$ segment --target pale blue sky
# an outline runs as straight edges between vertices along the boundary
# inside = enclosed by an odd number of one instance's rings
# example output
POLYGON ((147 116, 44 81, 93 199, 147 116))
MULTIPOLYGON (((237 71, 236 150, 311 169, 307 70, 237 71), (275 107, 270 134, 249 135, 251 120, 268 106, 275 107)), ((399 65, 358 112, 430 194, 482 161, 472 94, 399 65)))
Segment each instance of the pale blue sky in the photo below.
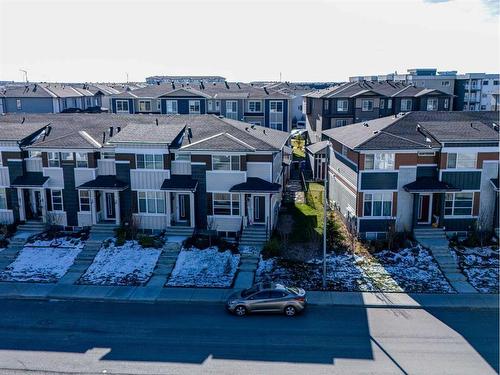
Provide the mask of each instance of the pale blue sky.
POLYGON ((143 80, 147 75, 162 74, 222 75, 231 80, 277 80, 281 71, 283 80, 308 81, 341 81, 352 75, 386 73, 393 71, 403 72, 413 67, 436 67, 441 70, 458 70, 462 72, 499 72, 499 39, 498 0, 347 0, 343 1, 325 0, 284 1, 280 0, 169 1, 71 0, 0 0, 0 80, 22 80, 20 69, 28 69, 30 81, 124 81, 128 71, 130 81, 143 80))

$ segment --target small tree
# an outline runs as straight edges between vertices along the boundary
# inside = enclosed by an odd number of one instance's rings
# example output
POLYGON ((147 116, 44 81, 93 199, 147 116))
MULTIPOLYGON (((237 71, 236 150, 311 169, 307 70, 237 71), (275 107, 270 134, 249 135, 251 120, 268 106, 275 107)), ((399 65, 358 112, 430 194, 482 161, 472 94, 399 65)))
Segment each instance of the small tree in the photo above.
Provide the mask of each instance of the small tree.
POLYGON ((341 226, 337 219, 336 220, 335 214, 332 212, 328 214, 327 221, 326 231, 327 248, 330 250, 334 250, 342 248, 343 243, 345 239, 343 234, 341 230, 341 226))

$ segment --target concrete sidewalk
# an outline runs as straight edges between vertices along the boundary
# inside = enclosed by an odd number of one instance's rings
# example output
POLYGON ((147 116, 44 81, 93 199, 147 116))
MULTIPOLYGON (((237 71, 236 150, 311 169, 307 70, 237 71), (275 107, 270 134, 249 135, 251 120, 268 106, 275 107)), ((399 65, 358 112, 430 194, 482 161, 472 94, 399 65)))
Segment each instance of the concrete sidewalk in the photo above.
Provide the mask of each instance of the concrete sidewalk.
MULTIPOLYGON (((177 302, 196 303, 200 302, 223 303, 235 289, 195 288, 155 288, 115 286, 65 285, 57 284, 23 283, 12 283, 0 282, 0 299, 28 299, 51 300, 82 300, 106 302, 137 303, 160 303, 177 302)), ((499 296, 494 294, 425 294, 385 293, 357 292, 332 292, 310 291, 308 295, 308 301, 311 305, 356 306, 371 308, 377 307, 382 308, 499 308, 499 296)))

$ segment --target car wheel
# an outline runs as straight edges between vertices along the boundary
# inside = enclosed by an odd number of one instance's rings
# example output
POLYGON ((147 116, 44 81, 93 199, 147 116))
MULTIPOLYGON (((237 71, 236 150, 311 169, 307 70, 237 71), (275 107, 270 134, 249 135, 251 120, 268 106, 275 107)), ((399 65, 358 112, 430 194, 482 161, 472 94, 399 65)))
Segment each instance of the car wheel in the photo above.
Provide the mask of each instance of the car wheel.
POLYGON ((291 306, 286 306, 284 310, 285 315, 291 317, 296 315, 297 311, 295 307, 291 306))
POLYGON ((241 317, 246 315, 247 313, 247 308, 246 310, 245 306, 239 305, 240 306, 236 306, 236 308, 234 310, 235 315, 239 316, 241 317))

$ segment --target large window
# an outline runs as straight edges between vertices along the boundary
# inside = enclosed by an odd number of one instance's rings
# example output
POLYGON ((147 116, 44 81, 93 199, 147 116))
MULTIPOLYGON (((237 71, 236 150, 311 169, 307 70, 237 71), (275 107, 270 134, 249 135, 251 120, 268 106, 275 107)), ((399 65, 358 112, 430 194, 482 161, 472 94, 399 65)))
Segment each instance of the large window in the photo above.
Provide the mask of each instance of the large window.
POLYGON ((392 99, 387 99, 387 109, 392 109, 392 99))
POLYGON ((82 152, 77 152, 76 155, 76 167, 79 168, 88 168, 88 153, 82 152))
POLYGON ((446 193, 445 198, 445 215, 454 216, 468 216, 472 214, 473 200, 473 193, 446 193))
POLYGON ((447 168, 453 169, 458 168, 476 168, 476 153, 448 153, 447 162, 447 168))
POLYGON ((86 190, 79 190, 79 197, 80 211, 83 211, 88 212, 91 210, 90 197, 90 191, 86 190))
POLYGON ((348 110, 348 100, 337 100, 337 112, 347 112, 348 110))
POLYGON ((7 202, 6 189, 4 188, 0 188, 0 210, 4 210, 7 209, 7 202))
POLYGON ((16 106, 17 110, 21 110, 22 108, 22 106, 21 99, 16 99, 16 106))
POLYGON ((438 109, 438 99, 436 98, 430 98, 428 99, 427 100, 427 111, 437 111, 438 109))
POLYGON ((273 113, 283 113, 283 101, 270 101, 270 112, 273 113))
POLYGON ((236 216, 240 214, 240 208, 239 193, 213 193, 213 211, 214 215, 236 215, 236 216))
POLYGON ((169 114, 177 114, 178 112, 178 107, 177 100, 166 100, 166 113, 169 114))
POLYGON ((219 112, 220 110, 220 101, 218 100, 209 100, 207 101, 208 111, 213 112, 219 112))
POLYGON ((60 167, 60 160, 59 153, 57 152, 49 152, 47 153, 48 159, 48 166, 51 167, 60 167))
POLYGON ((165 213, 165 192, 155 192, 147 191, 149 192, 139 191, 138 194, 138 207, 140 213, 161 214, 165 213))
POLYGON ((380 153, 376 154, 365 154, 365 170, 379 170, 394 169, 394 161, 395 157, 394 153, 380 153))
POLYGON ((73 153, 71 152, 61 152, 61 160, 64 161, 72 161, 74 160, 73 153))
POLYGON ((101 159, 115 159, 115 152, 113 151, 103 151, 101 154, 101 159))
POLYGON ((412 100, 410 99, 401 99, 401 111, 406 112, 408 112, 412 110, 412 100))
POLYGON ((150 112, 151 110, 151 101, 149 100, 139 100, 139 111, 142 112, 150 112))
POLYGON ((257 113, 258 113, 262 112, 262 101, 258 100, 252 100, 248 101, 248 112, 257 113))
POLYGON ((449 109, 449 99, 447 98, 444 99, 444 105, 443 103, 444 109, 449 109))
POLYGON ((329 110, 329 99, 325 99, 323 102, 323 108, 325 112, 328 112, 329 110))
POLYGON ((237 120, 238 118, 238 102, 236 101, 231 101, 233 100, 229 101, 226 101, 226 117, 232 119, 237 120))
POLYGON ((128 100, 116 100, 116 112, 129 112, 129 104, 128 100))
POLYGON ((40 151, 30 151, 28 152, 29 154, 29 158, 41 158, 42 154, 42 152, 40 151))
POLYGON ((383 217, 392 216, 392 192, 386 192, 382 193, 364 193, 364 216, 383 217))
POLYGON ((200 114, 200 101, 198 100, 189 100, 189 113, 192 114, 200 114))
POLYGON ((229 156, 227 155, 213 155, 212 158, 212 166, 213 170, 240 170, 240 156, 236 155, 229 156))
POLYGON ((373 100, 371 99, 364 99, 366 100, 362 100, 362 111, 372 111, 373 109, 373 100))
POLYGON ((55 211, 63 211, 63 205, 62 190, 53 190, 51 191, 52 203, 52 210, 55 211))
POLYGON ((136 165, 137 169, 163 169, 163 155, 161 154, 137 154, 136 157, 137 161, 136 165))
POLYGON ((347 119, 336 119, 335 123, 335 127, 337 127, 346 126, 347 124, 347 119))

